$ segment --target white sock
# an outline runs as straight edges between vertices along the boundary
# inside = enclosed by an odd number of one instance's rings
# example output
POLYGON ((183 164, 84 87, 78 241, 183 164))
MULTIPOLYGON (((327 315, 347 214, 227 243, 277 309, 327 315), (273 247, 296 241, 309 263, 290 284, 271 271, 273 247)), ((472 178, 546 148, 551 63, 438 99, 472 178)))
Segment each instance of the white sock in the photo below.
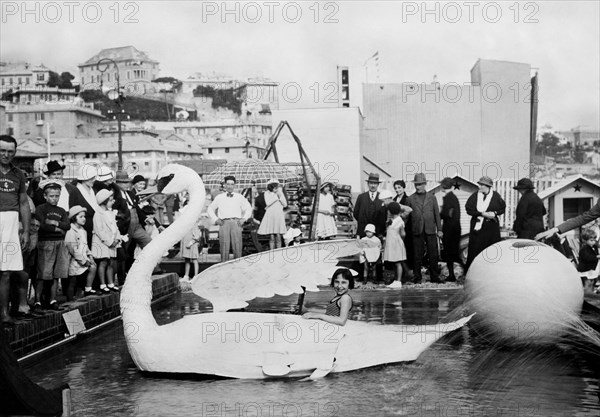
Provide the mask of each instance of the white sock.
POLYGON ((114 288, 114 284, 108 284, 108 288, 114 288))
POLYGON ((100 289, 102 289, 106 288, 106 284, 101 284, 100 287, 100 289))
POLYGON ((87 285, 84 289, 85 292, 88 292, 92 290, 92 287, 87 287, 87 285))

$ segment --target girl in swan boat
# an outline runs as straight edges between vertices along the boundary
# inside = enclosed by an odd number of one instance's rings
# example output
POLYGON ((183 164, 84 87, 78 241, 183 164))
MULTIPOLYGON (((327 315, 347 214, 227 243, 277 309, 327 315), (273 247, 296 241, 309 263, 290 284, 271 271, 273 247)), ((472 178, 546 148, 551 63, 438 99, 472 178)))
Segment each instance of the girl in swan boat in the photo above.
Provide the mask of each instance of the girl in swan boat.
POLYGON ((354 289, 354 278, 348 268, 339 268, 333 274, 330 285, 336 290, 336 296, 330 301, 325 313, 307 312, 302 316, 307 319, 318 319, 341 326, 345 325, 350 311, 352 307, 353 301, 351 297, 348 293, 349 289, 354 289))

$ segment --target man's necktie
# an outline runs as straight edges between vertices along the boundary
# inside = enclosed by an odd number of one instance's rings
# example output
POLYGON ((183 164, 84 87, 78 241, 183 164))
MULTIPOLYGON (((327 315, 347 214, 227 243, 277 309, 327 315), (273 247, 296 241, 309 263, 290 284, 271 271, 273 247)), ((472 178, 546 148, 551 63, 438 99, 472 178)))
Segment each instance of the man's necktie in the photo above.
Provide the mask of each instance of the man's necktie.
POLYGON ((233 193, 227 193, 227 197, 233 197, 233 193))

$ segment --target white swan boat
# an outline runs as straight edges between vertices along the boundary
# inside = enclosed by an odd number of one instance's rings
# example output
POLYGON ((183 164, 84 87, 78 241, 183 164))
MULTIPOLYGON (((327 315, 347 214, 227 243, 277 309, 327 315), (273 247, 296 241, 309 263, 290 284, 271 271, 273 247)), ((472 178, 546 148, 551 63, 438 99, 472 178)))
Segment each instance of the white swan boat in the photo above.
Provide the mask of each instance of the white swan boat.
POLYGON ((186 316, 175 322, 159 326, 152 315, 150 303, 152 294, 151 273, 165 251, 174 245, 196 223, 204 204, 205 192, 203 182, 195 172, 183 166, 172 164, 163 168, 158 174, 158 190, 167 194, 188 191, 190 196, 188 207, 179 218, 144 249, 132 267, 121 293, 121 309, 127 346, 136 365, 141 371, 175 373, 192 373, 237 378, 305 377, 318 378, 333 372, 344 372, 382 364, 416 360, 421 353, 444 335, 463 326, 471 317, 449 323, 425 326, 375 325, 350 320, 343 327, 316 320, 306 320, 299 315, 226 311, 244 307, 254 298, 301 293, 304 286, 307 291, 318 291, 317 285, 328 284, 339 258, 358 253, 362 248, 359 240, 347 240, 318 242, 256 254, 213 266, 195 277, 192 282, 193 291, 213 303, 213 313, 186 316))

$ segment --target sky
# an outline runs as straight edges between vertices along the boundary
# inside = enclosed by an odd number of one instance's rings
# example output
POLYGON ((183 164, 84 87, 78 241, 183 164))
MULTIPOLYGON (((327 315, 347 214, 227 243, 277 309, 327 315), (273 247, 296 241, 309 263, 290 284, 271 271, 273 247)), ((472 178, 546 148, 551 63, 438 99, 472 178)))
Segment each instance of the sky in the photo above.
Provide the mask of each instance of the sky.
POLYGON ((549 124, 557 130, 568 130, 577 126, 600 127, 600 1, 501 1, 493 2, 351 1, 293 2, 271 1, 241 2, 203 1, 75 1, 37 2, 1 1, 0 61, 42 63, 54 71, 78 74, 77 66, 105 48, 132 45, 160 62, 161 76, 174 76, 183 79, 194 73, 214 73, 245 77, 264 76, 280 83, 280 108, 333 106, 328 99, 338 65, 368 66, 369 82, 393 83, 408 82, 431 82, 435 74, 440 84, 470 82, 470 70, 479 58, 528 63, 539 75, 539 125, 549 124), (378 59, 371 58, 378 51, 378 59))

